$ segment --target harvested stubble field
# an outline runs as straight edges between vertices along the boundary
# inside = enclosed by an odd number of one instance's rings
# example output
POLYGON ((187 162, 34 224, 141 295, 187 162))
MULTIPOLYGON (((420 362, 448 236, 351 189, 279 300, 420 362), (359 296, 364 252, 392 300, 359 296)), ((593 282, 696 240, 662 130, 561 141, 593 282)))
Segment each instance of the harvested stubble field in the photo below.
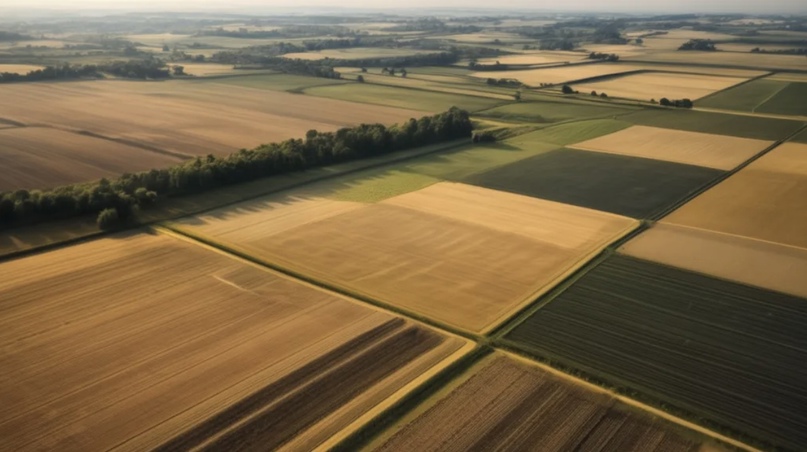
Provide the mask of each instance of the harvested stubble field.
POLYGON ((549 123, 591 117, 603 117, 627 113, 635 109, 618 105, 596 104, 588 102, 562 101, 547 96, 545 97, 537 97, 535 101, 524 101, 478 112, 477 116, 512 121, 520 121, 542 123, 549 123))
POLYGON ((695 101, 700 98, 728 88, 743 82, 747 78, 713 76, 707 75, 657 72, 642 73, 622 76, 600 81, 573 85, 574 89, 584 93, 595 91, 599 93, 606 93, 611 97, 645 100, 660 99, 664 97, 672 99, 680 99, 687 98, 695 101))
POLYGON ((5 171, 0 181, 0 191, 19 189, 39 189, 97 179, 104 177, 116 177, 123 173, 168 166, 183 161, 180 158, 89 136, 50 128, 23 127, 0 129, 0 167, 5 171))
POLYGON ((676 109, 655 109, 630 113, 620 117, 621 120, 640 125, 688 131, 741 137, 775 141, 786 138, 798 130, 804 124, 799 121, 710 112, 676 109))
POLYGON ((0 331, 2 376, 0 418, 0 448, 7 450, 107 450, 111 448, 181 450, 204 447, 232 450, 239 447, 311 449, 342 430, 383 401, 399 398, 401 389, 459 357, 470 345, 405 321, 191 244, 164 236, 133 233, 115 236, 1 264, 3 279, 0 283, 0 331))
POLYGON ((612 256, 582 277, 505 335, 507 343, 595 376, 653 403, 680 409, 699 422, 727 428, 766 444, 802 451, 807 443, 807 389, 804 385, 803 363, 807 360, 807 306, 803 299, 738 284, 623 256, 612 256))
POLYGON ((169 151, 192 155, 223 154, 269 142, 304 136, 309 129, 328 131, 365 122, 395 123, 422 116, 425 112, 327 99, 213 83, 198 83, 179 80, 156 83, 117 81, 0 85, 0 118, 30 125, 40 125, 96 133, 104 136, 124 139, 169 151))
POLYGON ((642 126, 634 126, 615 133, 572 145, 576 149, 652 159, 725 170, 731 170, 773 144, 772 140, 768 141, 713 134, 708 134, 642 126))
POLYGON ((509 55, 504 55, 499 57, 480 59, 478 63, 489 65, 498 62, 501 64, 530 65, 559 63, 577 61, 583 60, 587 55, 583 53, 577 52, 547 51, 540 51, 538 52, 526 52, 521 54, 509 55))
POLYGON ((804 207, 807 196, 807 144, 785 143, 766 154, 745 168, 686 204, 665 218, 666 222, 778 243, 807 249, 807 211, 804 207))
POLYGON ((0 73, 9 73, 26 74, 32 71, 44 69, 44 66, 37 65, 21 64, 0 64, 0 73))
POLYGON ((695 166, 649 159, 570 149, 559 149, 466 178, 463 182, 492 189, 505 191, 603 211, 640 219, 651 218, 719 176, 724 171, 695 166))
POLYGON ((586 209, 453 183, 438 183, 422 190, 358 208, 350 204, 316 201, 307 209, 298 209, 293 200, 273 203, 277 209, 266 209, 250 214, 224 209, 180 222, 178 227, 236 250, 327 283, 467 331, 482 332, 495 326, 569 272, 579 267, 594 253, 636 227, 637 223, 629 219, 586 209), (279 222, 282 233, 275 233, 269 226, 279 222), (300 225, 289 228, 288 218, 300 225))
POLYGON ((389 451, 461 450, 538 450, 548 452, 562 451, 679 452, 693 452, 701 450, 703 438, 694 433, 628 409, 606 393, 591 391, 534 366, 498 354, 479 365, 468 378, 415 418, 408 418, 370 446, 372 450, 389 451))
POLYGON ((728 280, 807 298, 807 249, 793 247, 732 235, 692 228, 660 222, 655 224, 652 229, 631 240, 619 249, 619 253, 728 280))
POLYGON ((392 58, 424 54, 435 53, 430 51, 413 49, 399 48, 382 48, 357 48, 329 49, 320 51, 316 51, 296 53, 288 53, 283 55, 284 58, 293 59, 311 60, 334 59, 354 60, 384 58, 392 58))
MULTIPOLYGON (((220 78, 214 81, 218 84, 229 85, 278 91, 286 91, 299 92, 305 89, 318 86, 335 85, 350 83, 348 81, 342 80, 286 74, 262 74, 260 75, 250 75, 235 77, 220 78)), ((205 81, 202 83, 213 83, 210 81, 205 81)))

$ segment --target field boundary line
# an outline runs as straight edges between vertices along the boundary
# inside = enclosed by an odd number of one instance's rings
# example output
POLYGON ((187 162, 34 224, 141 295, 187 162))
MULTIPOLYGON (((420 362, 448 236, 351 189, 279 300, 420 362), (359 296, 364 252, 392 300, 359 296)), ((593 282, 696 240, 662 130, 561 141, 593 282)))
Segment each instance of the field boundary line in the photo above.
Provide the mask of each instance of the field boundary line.
POLYGON ((340 439, 337 443, 329 446, 328 450, 336 452, 347 452, 361 449, 418 406, 424 401, 451 382, 460 377, 468 370, 494 351, 491 347, 484 345, 477 345, 471 351, 445 367, 373 418, 345 437, 340 439))
POLYGON ((792 84, 791 82, 786 82, 782 87, 775 92, 759 103, 752 109, 751 113, 756 113, 757 108, 763 107, 766 103, 773 99, 773 97, 774 97, 780 93, 792 84))
POLYGON ((577 376, 567 373, 544 362, 534 360, 530 356, 508 348, 497 348, 495 350, 508 356, 513 359, 541 369, 557 377, 593 392, 609 395, 618 401, 647 413, 661 418, 687 429, 692 430, 735 447, 752 452, 762 452, 761 450, 690 421, 621 394, 613 390, 585 380, 577 376))
POLYGON ((796 136, 807 128, 807 124, 802 124, 799 128, 786 137, 777 141, 745 161, 733 169, 725 172, 706 184, 695 190, 674 204, 650 216, 648 219, 652 221, 659 221, 671 214, 692 200, 736 174, 789 140, 796 136))
MULTIPOLYGON (((747 112, 743 111, 713 108, 707 107, 700 107, 696 106, 691 110, 695 111, 699 111, 707 113, 724 114, 757 118, 764 118, 780 120, 784 121, 803 122, 807 121, 807 116, 787 115, 782 115, 770 113, 747 112)), ((667 106, 662 108, 668 108, 667 106)))
POLYGON ((750 78, 744 81, 726 88, 716 91, 700 98, 696 99, 699 102, 714 96, 721 93, 731 90, 761 79, 766 78, 776 73, 772 71, 769 71, 764 74, 750 78))
POLYGON ((594 249, 579 258, 566 270, 557 274, 553 279, 534 290, 524 297, 512 308, 508 310, 491 322, 488 327, 482 330, 482 334, 487 337, 491 337, 495 331, 499 330, 503 325, 507 325, 513 319, 520 316, 523 311, 539 300, 584 267, 591 261, 618 242, 625 236, 630 234, 637 229, 641 227, 641 222, 635 219, 631 224, 613 235, 600 241, 594 249))
POLYGON ((331 450, 339 444, 363 429, 365 425, 383 416, 411 393, 417 391, 420 386, 424 385, 467 355, 475 351, 479 347, 476 343, 466 339, 464 345, 431 367, 425 372, 402 387, 363 414, 315 448, 315 450, 331 450))
POLYGON ((301 272, 256 256, 233 245, 220 242, 195 232, 170 224, 163 224, 151 227, 157 231, 169 231, 174 234, 184 236, 185 240, 192 243, 203 244, 214 249, 223 254, 237 257, 253 264, 283 275, 291 280, 304 282, 309 285, 365 305, 369 304, 383 311, 397 315, 457 336, 477 342, 483 339, 481 335, 428 318, 417 313, 382 301, 341 285, 324 281, 301 272))

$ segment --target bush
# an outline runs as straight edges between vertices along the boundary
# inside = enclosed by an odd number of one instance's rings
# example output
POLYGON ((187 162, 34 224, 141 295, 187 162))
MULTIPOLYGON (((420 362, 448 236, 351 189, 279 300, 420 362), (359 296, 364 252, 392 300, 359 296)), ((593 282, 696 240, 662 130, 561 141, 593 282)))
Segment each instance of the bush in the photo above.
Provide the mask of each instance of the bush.
POLYGON ((478 143, 495 142, 496 138, 495 134, 489 131, 484 132, 476 133, 473 136, 473 142, 478 143))
POLYGON ((97 218, 97 224, 100 229, 105 230, 110 230, 120 226, 120 220, 119 215, 117 210, 113 208, 106 208, 100 212, 97 218))
POLYGON ((574 92, 574 90, 568 85, 563 85, 562 90, 563 94, 573 94, 574 92))

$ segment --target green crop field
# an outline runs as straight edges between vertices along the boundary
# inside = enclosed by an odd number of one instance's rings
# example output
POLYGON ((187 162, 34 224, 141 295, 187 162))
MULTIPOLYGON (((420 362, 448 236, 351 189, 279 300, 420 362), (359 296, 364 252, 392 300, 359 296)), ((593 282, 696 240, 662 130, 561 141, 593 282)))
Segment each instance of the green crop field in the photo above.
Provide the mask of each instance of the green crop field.
POLYGON ((795 136, 794 135, 793 141, 799 142, 802 143, 807 143, 807 129, 805 129, 795 136))
POLYGON ((779 140, 787 137, 801 127, 802 123, 797 121, 769 118, 686 110, 665 110, 660 109, 641 111, 619 117, 634 124, 706 133, 711 133, 749 138, 769 140, 779 140))
POLYGON ((807 303, 801 299, 622 256, 613 256, 589 272, 505 335, 505 343, 594 376, 655 404, 682 410, 694 421, 728 429, 768 445, 803 451, 807 442, 807 395, 803 364, 807 359, 807 303))
POLYGON ((465 109, 472 112, 508 103, 503 100, 468 95, 444 93, 414 89, 368 84, 351 83, 337 86, 323 86, 306 89, 305 94, 324 97, 418 110, 427 111, 444 111, 453 106, 465 109))
POLYGON ((807 115, 807 83, 799 83, 793 82, 779 92, 764 104, 757 108, 757 112, 789 115, 807 115))
POLYGON ((562 149, 540 155, 467 178, 464 182, 476 185, 614 213, 640 219, 651 218, 723 173, 719 170, 656 160, 576 150, 562 149))
POLYGON ((244 87, 283 91, 299 91, 308 88, 320 86, 335 85, 339 85, 349 83, 348 81, 306 76, 285 74, 270 74, 268 75, 260 75, 220 78, 205 82, 208 83, 217 83, 244 87))
POLYGON ((764 79, 760 79, 722 91, 699 101, 697 106, 712 108, 745 111, 753 111, 769 99, 787 86, 788 82, 764 79))
POLYGON ((536 102, 522 102, 498 107, 481 112, 477 115, 489 118, 502 120, 544 123, 550 123, 580 118, 612 116, 627 113, 635 110, 634 108, 592 103, 576 103, 540 100, 536 102))

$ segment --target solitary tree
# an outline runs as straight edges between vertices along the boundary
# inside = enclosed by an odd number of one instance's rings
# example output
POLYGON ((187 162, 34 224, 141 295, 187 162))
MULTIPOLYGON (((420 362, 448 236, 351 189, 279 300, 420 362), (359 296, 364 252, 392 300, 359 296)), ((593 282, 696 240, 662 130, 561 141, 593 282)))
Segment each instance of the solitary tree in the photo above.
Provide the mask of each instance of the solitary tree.
POLYGON ((661 106, 671 106, 673 105, 671 101, 668 98, 664 97, 665 98, 661 98, 659 102, 661 106))
POLYGON ((516 91, 513 96, 516 102, 521 100, 521 93, 520 91, 516 91))
POLYGON ((364 83, 365 81, 364 76, 362 75, 358 75, 356 80, 360 83, 364 83))
POLYGON ((164 44, 162 48, 162 51, 165 52, 169 52, 170 50, 169 46, 166 44, 164 44))
POLYGON ((563 94, 573 94, 574 92, 574 90, 568 85, 563 85, 562 90, 563 94))
POLYGON ((603 91, 600 95, 601 98, 606 98, 609 96, 604 92, 603 91))
POLYGON ((399 71, 401 72, 401 76, 405 78, 406 76, 407 78, 407 72, 405 68, 403 68, 399 71))
POLYGON ((598 96, 598 93, 594 90, 591 91, 591 96, 598 96))
POLYGON ((184 67, 179 65, 175 65, 172 69, 175 76, 182 76, 186 75, 184 71, 184 67))

